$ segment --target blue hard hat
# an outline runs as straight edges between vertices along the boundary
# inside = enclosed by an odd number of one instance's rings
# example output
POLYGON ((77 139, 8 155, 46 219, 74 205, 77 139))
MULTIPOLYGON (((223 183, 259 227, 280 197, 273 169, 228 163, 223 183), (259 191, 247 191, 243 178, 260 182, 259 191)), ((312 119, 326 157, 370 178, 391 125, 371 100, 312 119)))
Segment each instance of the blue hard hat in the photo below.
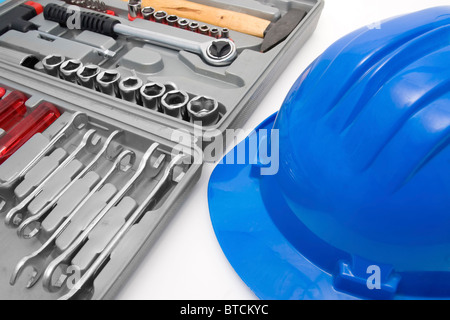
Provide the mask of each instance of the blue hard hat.
POLYGON ((212 222, 217 237, 227 258, 244 281, 261 299, 349 299, 360 298, 379 299, 450 298, 450 7, 438 7, 384 21, 379 28, 362 28, 341 39, 324 52, 300 77, 288 95, 279 113, 270 117, 257 128, 255 132, 232 151, 233 155, 247 146, 246 163, 230 165, 225 161, 216 168, 211 177, 208 196, 212 222), (268 166, 269 155, 261 156, 261 150, 251 148, 252 142, 270 146, 279 140, 279 168, 275 174, 263 175, 261 170, 268 166))

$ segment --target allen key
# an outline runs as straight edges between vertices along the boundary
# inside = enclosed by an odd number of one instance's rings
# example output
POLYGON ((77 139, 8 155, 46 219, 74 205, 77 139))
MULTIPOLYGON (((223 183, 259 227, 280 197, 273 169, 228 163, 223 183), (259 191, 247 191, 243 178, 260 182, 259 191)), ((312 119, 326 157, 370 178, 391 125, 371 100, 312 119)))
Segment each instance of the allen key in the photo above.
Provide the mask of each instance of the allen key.
MULTIPOLYGON (((55 286, 53 283, 53 277, 57 270, 65 265, 69 265, 72 259, 78 251, 81 246, 85 243, 90 233, 110 210, 118 204, 134 186, 136 182, 141 176, 145 175, 146 178, 153 178, 158 175, 162 168, 162 164, 165 156, 163 154, 158 157, 156 161, 152 161, 152 157, 159 147, 159 143, 154 143, 147 151, 144 155, 135 174, 133 176, 126 184, 102 210, 86 228, 72 243, 66 250, 49 264, 43 275, 43 287, 49 292, 56 292, 60 290, 62 281, 58 281, 55 286)), ((61 278, 65 276, 67 270, 62 270, 61 278)))
POLYGON ((86 132, 81 142, 75 150, 49 175, 24 199, 18 204, 10 210, 7 214, 5 218, 5 225, 8 226, 18 225, 22 222, 24 217, 25 217, 27 205, 41 192, 48 181, 57 174, 64 168, 83 150, 87 150, 92 153, 96 154, 100 149, 101 145, 100 140, 95 140, 96 130, 92 129, 86 132))
POLYGON ((36 236, 40 231, 43 218, 57 203, 63 194, 73 186, 76 182, 84 177, 88 172, 92 171, 99 160, 104 156, 108 159, 115 159, 124 148, 120 145, 112 151, 110 147, 112 142, 124 133, 120 130, 115 130, 108 138, 105 142, 102 148, 95 157, 75 178, 46 204, 39 212, 22 222, 17 231, 19 237, 30 239, 36 236))
POLYGON ((13 188, 22 179, 31 169, 37 163, 50 151, 54 148, 56 144, 60 142, 66 137, 68 132, 74 128, 77 130, 81 130, 87 125, 88 121, 87 115, 83 113, 78 112, 73 114, 71 118, 61 130, 52 138, 44 149, 40 153, 36 155, 34 159, 18 173, 9 180, 0 182, 0 189, 4 189, 13 188))
POLYGON ((116 234, 102 253, 97 258, 81 278, 69 292, 60 298, 60 300, 69 300, 79 298, 81 298, 82 293, 89 290, 87 286, 92 284, 94 277, 98 274, 99 270, 103 267, 114 250, 131 228, 141 219, 144 214, 150 210, 152 210, 157 203, 159 195, 167 191, 171 186, 173 182, 178 183, 184 174, 184 171, 177 176, 175 176, 175 170, 177 166, 184 165, 186 166, 185 161, 191 157, 181 154, 176 156, 175 156, 166 169, 163 176, 147 198, 142 203, 116 234))
POLYGON ((134 166, 136 158, 135 153, 129 150, 125 150, 118 156, 113 165, 103 178, 95 185, 87 196, 70 212, 69 212, 67 217, 47 241, 36 251, 20 260, 20 261, 16 266, 10 280, 10 285, 15 285, 18 278, 26 268, 30 267, 33 269, 33 273, 27 284, 27 288, 33 287, 40 278, 46 267, 48 258, 53 252, 57 239, 64 231, 82 207, 102 188, 115 173, 120 171, 125 172, 129 171, 134 166))

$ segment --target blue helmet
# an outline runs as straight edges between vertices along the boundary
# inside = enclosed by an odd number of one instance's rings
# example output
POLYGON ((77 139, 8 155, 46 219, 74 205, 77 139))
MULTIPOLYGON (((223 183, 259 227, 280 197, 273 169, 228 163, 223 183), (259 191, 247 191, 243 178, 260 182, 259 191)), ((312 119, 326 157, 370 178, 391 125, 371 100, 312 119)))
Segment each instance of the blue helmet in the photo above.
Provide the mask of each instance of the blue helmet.
POLYGON ((277 174, 266 176, 255 174, 255 165, 219 165, 212 176, 209 191, 211 215, 216 234, 227 257, 246 283, 262 298, 272 299, 425 298, 450 298, 450 7, 438 7, 385 21, 377 28, 362 28, 337 41, 303 73, 290 92, 277 116, 271 116, 258 129, 276 129, 279 133, 279 170, 277 174))

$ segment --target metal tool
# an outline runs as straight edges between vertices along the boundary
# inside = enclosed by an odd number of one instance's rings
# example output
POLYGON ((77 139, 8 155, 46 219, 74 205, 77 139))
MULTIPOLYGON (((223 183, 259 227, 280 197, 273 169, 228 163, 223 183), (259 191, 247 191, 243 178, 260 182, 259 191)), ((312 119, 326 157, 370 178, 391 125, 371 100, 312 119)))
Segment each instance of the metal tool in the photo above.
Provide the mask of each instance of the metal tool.
POLYGON ((119 83, 119 91, 122 99, 132 103, 136 103, 137 104, 142 105, 142 100, 140 94, 140 90, 143 85, 143 81, 140 78, 132 76, 124 79, 119 83))
POLYGON ((38 162, 50 151, 59 143, 70 134, 74 130, 82 130, 86 126, 88 122, 88 118, 86 114, 79 112, 75 112, 72 116, 67 122, 63 128, 50 140, 46 147, 42 149, 42 151, 35 156, 33 160, 29 163, 19 172, 13 176, 10 180, 6 181, 0 181, 0 190, 11 189, 21 181, 24 177, 34 166, 38 162))
POLYGON ((70 4, 73 5, 79 6, 88 9, 104 13, 108 13, 107 7, 105 3, 103 1, 97 0, 65 0, 65 2, 70 4))
POLYGON ((8 31, 13 29, 24 33, 33 30, 37 30, 38 26, 35 24, 28 21, 41 13, 42 13, 43 9, 42 5, 30 1, 25 4, 21 4, 16 6, 0 15, 0 35, 2 35, 8 31))
POLYGON ((121 78, 121 74, 116 70, 108 70, 101 72, 96 78, 96 80, 97 86, 100 92, 113 96, 118 97, 120 98, 119 85, 120 80, 121 78))
POLYGON ((219 107, 218 101, 212 98, 204 96, 198 96, 188 102, 187 108, 190 118, 192 122, 200 122, 204 126, 208 126, 216 124, 218 121, 220 116, 219 107))
MULTIPOLYGON (((229 65, 234 61, 237 56, 237 48, 233 41, 226 39, 217 39, 203 43, 165 34, 163 37, 160 33, 148 30, 144 30, 121 24, 120 21, 111 17, 91 12, 81 12, 81 29, 100 33, 114 37, 118 35, 135 38, 142 41, 169 48, 179 50, 184 50, 199 55, 208 63, 215 66, 224 66, 229 65)), ((59 23, 65 27, 67 20, 70 16, 65 7, 52 3, 45 6, 44 14, 45 19, 59 23)))
POLYGON ((26 207, 43 189, 46 184, 51 178, 57 174, 73 160, 81 151, 86 150, 91 153, 96 154, 101 147, 100 139, 96 139, 96 130, 92 129, 87 131, 83 138, 81 142, 73 152, 49 175, 24 199, 18 204, 10 210, 7 214, 5 218, 5 225, 10 226, 18 226, 23 220, 25 215, 26 207))
MULTIPOLYGON (((86 228, 80 236, 76 238, 72 244, 65 251, 49 264, 43 275, 43 284, 45 289, 50 292, 54 292, 59 290, 62 281, 58 281, 55 286, 52 280, 56 270, 64 265, 69 265, 71 260, 88 237, 90 233, 109 211, 111 209, 117 205, 127 194, 132 188, 141 176, 145 176, 146 179, 155 177, 158 175, 162 168, 164 154, 153 161, 152 157, 160 146, 155 142, 147 151, 144 155, 135 174, 119 192, 114 197, 108 204, 95 218, 86 228)), ((63 270, 62 274, 64 275, 67 273, 63 270)))
POLYGON ((219 29, 215 27, 213 28, 211 28, 210 33, 211 36, 218 39, 219 38, 221 38, 221 33, 219 29))
POLYGON ((155 21, 159 23, 165 23, 168 15, 165 11, 158 11, 153 14, 153 16, 155 21))
POLYGON ((77 72, 78 83, 83 86, 90 89, 96 89, 96 80, 97 76, 101 73, 101 69, 99 66, 93 65, 86 65, 79 69, 77 72))
POLYGON ((91 162, 65 187, 51 199, 48 202, 39 212, 23 221, 17 230, 18 236, 27 239, 35 237, 39 233, 41 226, 41 222, 47 213, 55 206, 62 195, 74 185, 77 181, 81 179, 89 172, 93 170, 98 162, 102 157, 106 157, 108 159, 114 159, 122 152, 123 148, 120 144, 117 148, 111 148, 112 142, 122 136, 123 132, 120 130, 115 130, 108 138, 103 145, 102 149, 97 154, 91 162))
POLYGON ((230 32, 231 31, 227 28, 222 28, 222 30, 221 34, 222 38, 229 38, 230 32))
POLYGON ((145 85, 141 87, 140 93, 142 98, 143 104, 145 108, 158 111, 161 110, 161 99, 165 93, 166 91, 166 86, 155 83, 148 83, 145 85))
POLYGON ((61 64, 59 71, 61 78, 65 80, 70 82, 77 83, 77 72, 81 69, 82 69, 83 65, 81 61, 73 59, 69 60, 68 60, 61 64))
POLYGON ((128 11, 129 17, 133 19, 139 17, 139 16, 141 12, 141 1, 139 0, 129 0, 128 3, 128 11))
POLYGON ((210 27, 206 25, 202 25, 199 27, 199 31, 201 34, 208 35, 209 37, 210 33, 210 27))
POLYGON ((59 69, 64 62, 65 61, 65 57, 64 56, 52 54, 45 57, 42 61, 43 66, 47 74, 57 77, 60 77, 59 69))
POLYGON ((164 113, 173 117, 180 118, 186 120, 188 119, 187 110, 186 108, 189 101, 189 96, 186 92, 179 90, 175 90, 168 92, 162 97, 161 101, 161 105, 164 113))
POLYGON ((91 191, 72 211, 68 213, 67 217, 47 241, 36 251, 20 260, 20 261, 15 268, 10 280, 10 284, 14 285, 19 277, 26 268, 31 267, 33 271, 32 275, 27 284, 27 288, 33 287, 40 278, 46 267, 48 258, 54 250, 57 238, 61 235, 79 211, 102 187, 106 185, 110 178, 116 173, 120 171, 127 172, 134 166, 136 158, 135 153, 129 150, 125 150, 119 155, 110 169, 100 181, 93 187, 91 191))
MULTIPOLYGON (((175 169, 180 166, 184 166, 187 167, 186 163, 190 157, 189 156, 180 154, 180 155, 175 156, 166 169, 163 176, 146 199, 142 203, 114 236, 105 249, 82 276, 80 280, 75 285, 75 287, 62 297, 61 300, 66 300, 73 299, 78 297, 87 290, 89 290, 95 277, 108 260, 114 250, 129 231, 142 217, 147 212, 153 209, 158 202, 159 197, 171 187, 174 183, 178 183, 181 179, 185 172, 177 173, 175 169)), ((186 170, 188 168, 182 168, 186 170)))
POLYGON ((166 17, 166 21, 169 26, 173 26, 177 25, 178 19, 179 21, 179 17, 175 15, 169 15, 166 17))
POLYGON ((180 18, 177 23, 178 27, 182 29, 188 29, 189 27, 190 22, 189 20, 184 18, 180 18))
POLYGON ((152 20, 153 18, 153 14, 155 13, 155 9, 152 7, 143 7, 141 11, 142 17, 146 20, 152 20))
POLYGON ((200 26, 198 22, 192 21, 194 22, 190 22, 188 28, 189 26, 189 30, 193 32, 198 32, 199 26, 200 26))

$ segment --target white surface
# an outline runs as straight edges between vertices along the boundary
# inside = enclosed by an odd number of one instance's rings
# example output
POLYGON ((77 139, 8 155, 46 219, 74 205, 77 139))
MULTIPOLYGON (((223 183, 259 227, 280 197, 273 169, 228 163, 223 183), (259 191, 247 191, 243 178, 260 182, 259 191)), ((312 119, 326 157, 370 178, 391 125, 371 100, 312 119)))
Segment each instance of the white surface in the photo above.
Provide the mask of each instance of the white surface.
MULTIPOLYGON (((207 200, 207 189, 209 178, 214 168, 213 164, 206 164, 204 168, 202 177, 179 212, 171 222, 134 275, 119 294, 118 299, 184 299, 191 300, 204 299, 208 300, 225 299, 257 299, 249 289, 240 279, 226 259, 217 241, 210 221, 207 200)), ((278 110, 292 85, 306 67, 330 45, 341 37, 358 28, 394 16, 440 5, 450 5, 450 0, 325 0, 325 8, 316 31, 269 92, 257 110, 244 127, 249 132, 267 117, 278 110)))

